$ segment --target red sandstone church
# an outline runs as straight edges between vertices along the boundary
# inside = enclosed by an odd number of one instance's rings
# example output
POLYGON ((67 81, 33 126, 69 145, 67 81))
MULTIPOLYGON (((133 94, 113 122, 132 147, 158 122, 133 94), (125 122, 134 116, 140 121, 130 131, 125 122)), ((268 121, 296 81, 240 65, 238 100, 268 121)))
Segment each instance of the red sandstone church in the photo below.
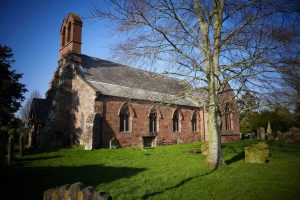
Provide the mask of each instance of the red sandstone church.
MULTIPOLYGON (((207 90, 192 88, 187 82, 147 71, 88 56, 81 53, 82 21, 78 15, 70 13, 63 21, 60 32, 59 64, 54 74, 46 95, 46 99, 34 99, 31 108, 31 116, 33 144, 41 148, 51 148, 68 145, 81 144, 87 149, 100 148, 107 148, 111 145, 123 147, 134 146, 145 147, 199 141, 207 141, 207 113, 205 109, 207 97, 207 90), (188 93, 194 95, 182 95, 188 93)), ((226 114, 222 115, 222 129, 221 133, 222 141, 239 141, 239 127, 236 103, 231 92, 225 92, 223 99, 223 110, 226 114)))

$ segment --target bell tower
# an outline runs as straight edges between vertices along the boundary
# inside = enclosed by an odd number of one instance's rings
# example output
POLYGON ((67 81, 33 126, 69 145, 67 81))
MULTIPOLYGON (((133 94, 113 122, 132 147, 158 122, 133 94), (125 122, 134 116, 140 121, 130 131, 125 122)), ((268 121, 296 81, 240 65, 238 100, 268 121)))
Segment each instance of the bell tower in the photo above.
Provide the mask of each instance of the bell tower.
POLYGON ((65 55, 69 53, 81 53, 81 47, 82 41, 81 43, 82 29, 82 22, 81 18, 77 14, 71 13, 63 20, 63 22, 60 31, 60 43, 59 56, 59 60, 61 60, 64 56, 65 55))

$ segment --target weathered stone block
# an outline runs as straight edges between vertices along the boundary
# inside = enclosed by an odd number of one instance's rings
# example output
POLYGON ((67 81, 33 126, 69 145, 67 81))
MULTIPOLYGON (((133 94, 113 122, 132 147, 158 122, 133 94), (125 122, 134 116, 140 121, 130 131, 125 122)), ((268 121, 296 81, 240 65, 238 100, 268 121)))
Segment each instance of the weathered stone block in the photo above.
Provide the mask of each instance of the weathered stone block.
POLYGON ((78 196, 79 190, 80 192, 83 186, 83 184, 79 182, 77 182, 73 184, 69 187, 68 192, 69 190, 69 195, 70 199, 74 200, 78 198, 78 196))
POLYGON ((258 139, 259 140, 263 140, 264 141, 266 137, 265 130, 265 128, 261 127, 260 128, 259 127, 257 131, 258 139))
POLYGON ((83 199, 88 200, 93 200, 96 192, 94 188, 91 186, 87 186, 89 187, 86 187, 81 191, 83 196, 83 199))
POLYGON ((267 160, 270 156, 269 145, 264 142, 259 142, 258 144, 245 147, 245 161, 248 163, 266 163, 267 160))
POLYGON ((70 184, 65 184, 67 185, 60 186, 57 190, 57 199, 60 200, 64 200, 68 198, 68 190, 70 186, 70 184))
POLYGON ((83 188, 84 187, 82 183, 78 182, 71 185, 69 184, 58 187, 56 187, 46 190, 43 195, 43 200, 112 200, 112 197, 107 194, 108 193, 102 192, 96 192, 95 188, 91 186, 90 186, 83 188))
POLYGON ((58 191, 57 188, 53 188, 46 190, 43 194, 43 200, 59 200, 61 199, 57 198, 58 191))
POLYGON ((293 127, 289 129, 289 131, 283 134, 282 139, 287 143, 293 143, 300 142, 300 129, 295 127, 293 127))

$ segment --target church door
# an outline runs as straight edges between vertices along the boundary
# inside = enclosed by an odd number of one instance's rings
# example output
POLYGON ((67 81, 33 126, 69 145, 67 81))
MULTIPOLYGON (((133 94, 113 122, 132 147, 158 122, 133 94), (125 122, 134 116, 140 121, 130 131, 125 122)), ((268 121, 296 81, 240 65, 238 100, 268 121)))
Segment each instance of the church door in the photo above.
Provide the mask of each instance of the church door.
POLYGON ((102 118, 100 114, 96 114, 94 119, 93 130, 93 139, 92 143, 93 149, 96 148, 101 148, 102 131, 102 118))

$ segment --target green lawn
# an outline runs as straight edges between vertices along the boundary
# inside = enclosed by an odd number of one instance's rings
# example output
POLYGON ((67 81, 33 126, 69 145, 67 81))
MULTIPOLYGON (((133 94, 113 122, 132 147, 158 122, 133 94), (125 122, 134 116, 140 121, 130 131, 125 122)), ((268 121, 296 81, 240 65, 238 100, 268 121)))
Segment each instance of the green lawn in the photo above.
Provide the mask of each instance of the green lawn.
POLYGON ((146 154, 142 150, 131 148, 110 150, 106 149, 85 151, 80 148, 70 149, 61 149, 57 151, 24 156, 16 161, 12 165, 1 172, 1 189, 2 195, 9 195, 9 199, 42 199, 43 190, 59 185, 80 181, 86 185, 94 186, 100 191, 105 191, 114 197, 112 199, 185 199, 189 200, 196 199, 249 199, 253 200, 264 199, 300 199, 300 144, 271 143, 271 158, 267 164, 246 164, 243 159, 243 147, 250 144, 250 140, 243 142, 223 144, 223 155, 227 164, 214 172, 204 165, 205 157, 198 153, 190 153, 189 149, 201 147, 201 143, 196 143, 159 147, 152 149, 148 149, 146 154))

